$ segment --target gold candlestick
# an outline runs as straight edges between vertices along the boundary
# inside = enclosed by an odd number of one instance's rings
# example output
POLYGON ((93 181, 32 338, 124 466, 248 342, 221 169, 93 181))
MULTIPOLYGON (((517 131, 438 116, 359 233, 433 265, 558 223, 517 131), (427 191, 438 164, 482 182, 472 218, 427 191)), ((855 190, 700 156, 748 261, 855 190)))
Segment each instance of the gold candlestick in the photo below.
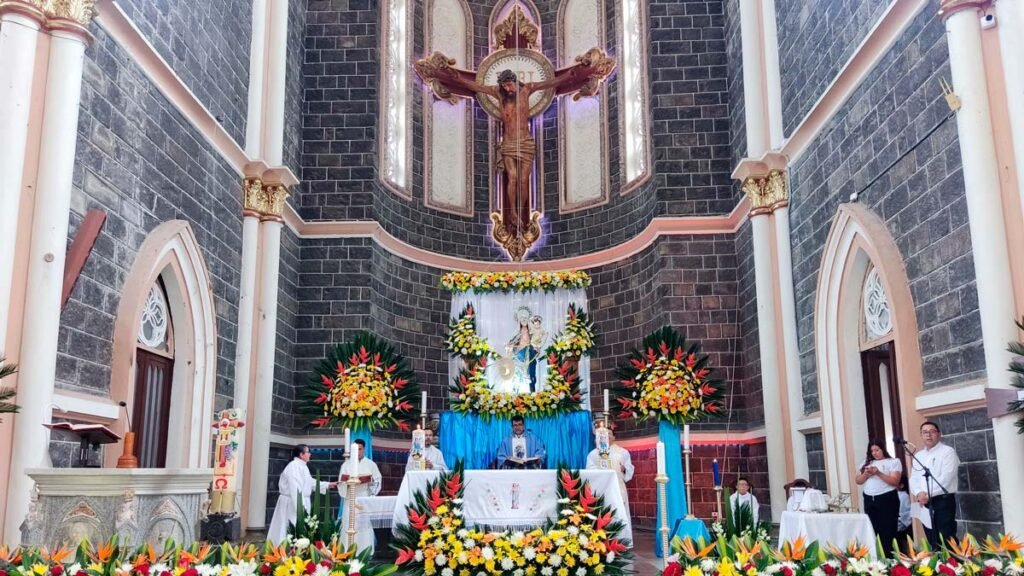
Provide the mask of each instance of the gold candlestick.
POLYGON ((723 520, 723 503, 722 499, 723 495, 723 488, 721 484, 714 486, 718 520, 721 521, 723 520))
POLYGON ((347 493, 346 497, 348 502, 349 507, 347 537, 347 541, 348 547, 352 547, 355 541, 356 529, 356 508, 355 495, 356 487, 360 484, 358 476, 350 474, 346 482, 347 488, 347 493))
POLYGON ((690 457, 692 450, 688 447, 686 447, 683 452, 684 456, 685 470, 685 482, 687 506, 687 513, 685 518, 694 520, 695 516, 692 512, 691 481, 690 457))
POLYGON ((664 567, 668 567, 668 557, 670 556, 669 545, 669 529, 668 525, 667 500, 666 487, 669 477, 663 473, 655 477, 655 480, 658 484, 658 494, 660 509, 660 520, 661 526, 659 530, 662 544, 662 554, 664 567))

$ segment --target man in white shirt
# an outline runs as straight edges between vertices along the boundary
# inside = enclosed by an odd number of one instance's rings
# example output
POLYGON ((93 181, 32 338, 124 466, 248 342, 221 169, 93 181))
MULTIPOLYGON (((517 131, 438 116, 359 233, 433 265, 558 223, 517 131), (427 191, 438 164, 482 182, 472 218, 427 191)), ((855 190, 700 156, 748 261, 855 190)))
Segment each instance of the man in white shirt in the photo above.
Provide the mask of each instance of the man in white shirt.
POLYGON ((933 528, 925 530, 929 542, 934 549, 949 538, 957 536, 956 521, 956 493, 958 489, 958 470, 960 462, 955 450, 951 447, 941 442, 941 432, 937 424, 928 420, 919 427, 924 447, 915 453, 917 461, 912 461, 912 472, 910 480, 910 492, 915 503, 930 509, 933 528), (930 470, 931 478, 927 480, 921 463, 930 470))
MULTIPOLYGON (((364 457, 365 451, 365 442, 361 439, 357 439, 353 442, 358 445, 358 455, 350 455, 349 460, 342 464, 339 480, 337 486, 343 500, 340 519, 340 531, 342 542, 347 543, 347 531, 349 527, 349 508, 352 503, 348 501, 348 489, 347 480, 351 477, 359 478, 359 484, 355 488, 355 499, 365 496, 375 496, 380 492, 382 476, 376 464, 371 460, 364 457)), ((366 548, 374 549, 374 536, 372 527, 367 526, 359 528, 354 539, 359 550, 366 548)))
MULTIPOLYGON (((433 431, 428 428, 424 430, 425 445, 421 457, 424 464, 424 469, 429 470, 438 470, 443 472, 448 470, 442 453, 433 443, 435 439, 433 431)), ((420 470, 420 462, 415 459, 411 452, 406 467, 406 471, 416 470, 420 470)))
MULTIPOLYGON (((267 534, 267 540, 276 545, 280 543, 287 535, 292 526, 297 522, 297 512, 300 498, 304 509, 309 512, 317 512, 311 510, 311 495, 317 484, 308 469, 308 463, 311 457, 310 451, 307 445, 299 444, 293 450, 293 460, 286 466, 279 479, 279 496, 267 534)), ((334 482, 320 482, 318 490, 322 493, 335 486, 334 482)))
POLYGON ((629 500, 625 483, 630 481, 634 474, 634 467, 631 462, 631 457, 628 451, 615 444, 614 429, 609 425, 608 434, 609 447, 606 462, 602 462, 602 457, 597 448, 588 453, 586 469, 607 469, 614 470, 617 476, 620 492, 627 509, 629 500))

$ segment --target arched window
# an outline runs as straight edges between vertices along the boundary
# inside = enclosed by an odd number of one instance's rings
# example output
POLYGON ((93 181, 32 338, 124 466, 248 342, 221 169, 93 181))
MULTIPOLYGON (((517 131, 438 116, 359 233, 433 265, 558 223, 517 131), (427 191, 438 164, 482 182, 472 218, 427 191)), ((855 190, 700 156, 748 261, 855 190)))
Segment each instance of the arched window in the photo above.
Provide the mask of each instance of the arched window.
POLYGON ((140 467, 159 468, 166 466, 167 443, 173 378, 174 352, 171 317, 164 284, 159 278, 152 285, 144 302, 138 328, 136 359, 137 364, 134 400, 132 430, 135 434, 135 453, 140 467))

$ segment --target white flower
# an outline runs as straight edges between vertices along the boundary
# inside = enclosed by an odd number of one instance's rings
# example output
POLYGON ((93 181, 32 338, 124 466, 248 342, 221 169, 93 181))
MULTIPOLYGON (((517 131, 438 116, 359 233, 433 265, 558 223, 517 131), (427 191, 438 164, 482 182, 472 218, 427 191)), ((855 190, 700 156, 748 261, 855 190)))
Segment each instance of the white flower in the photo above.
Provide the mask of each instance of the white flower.
POLYGON ((589 542, 589 538, 584 534, 583 534, 579 536, 579 541, 582 546, 586 546, 589 542))
POLYGON ((321 564, 317 564, 317 565, 312 576, 329 576, 331 569, 321 564))
POLYGON ((570 516, 574 514, 574 511, 570 509, 564 509, 561 511, 561 515, 566 516, 570 516))
POLYGON ((464 552, 460 552, 457 557, 457 563, 460 564, 466 564, 468 561, 468 555, 464 552))
POLYGON ((1021 566, 1015 563, 1011 563, 1006 566, 1005 569, 1007 573, 1015 576, 1019 576, 1024 575, 1024 566, 1021 566))
POLYGON ((440 521, 440 519, 436 516, 431 516, 428 521, 428 524, 433 525, 437 525, 440 521))
POLYGON ((417 549, 415 552, 414 557, 417 562, 422 562, 423 560, 423 553, 421 549, 417 549))
POLYGON ((579 567, 576 572, 577 576, 586 576, 587 572, 586 568, 584 567, 579 567))
POLYGON ((825 576, 825 572, 819 567, 820 568, 815 568, 812 572, 812 576, 825 576))
POLYGON ((506 557, 501 560, 501 566, 503 570, 507 571, 513 569, 515 565, 514 561, 510 557, 506 557))
POLYGON ((701 570, 705 572, 710 572, 714 569, 715 565, 714 559, 705 558, 701 560, 700 565, 701 570))
POLYGON ((467 529, 463 528, 463 529, 458 530, 456 534, 460 539, 465 538, 468 534, 469 533, 467 529))
POLYGON ((66 571, 70 576, 75 576, 78 572, 82 570, 80 563, 75 563, 70 566, 66 571))
POLYGON ((457 517, 461 517, 462 516, 462 512, 461 508, 456 507, 451 510, 452 514, 457 517))
POLYGON ((531 561, 535 558, 536 554, 535 550, 532 546, 528 546, 523 549, 522 554, 525 560, 531 561))
POLYGON ((997 559, 989 559, 984 562, 984 566, 990 567, 998 571, 1002 570, 1003 566, 1002 562, 997 559))
MULTIPOLYGON (((161 563, 157 563, 150 566, 150 574, 159 574, 171 571, 168 565, 161 563)), ((75 574, 78 572, 72 571, 71 574, 75 574)))
POLYGON ((256 572, 258 564, 254 561, 247 561, 243 560, 228 566, 228 576, 253 576, 256 572))
POLYGON ((493 550, 490 546, 486 546, 482 549, 481 553, 484 560, 492 560, 495 554, 493 550))
POLYGON ((614 551, 609 551, 606 556, 606 561, 607 563, 611 563, 615 560, 616 555, 614 551))
POLYGON ((542 576, 552 576, 553 572, 553 569, 549 566, 545 566, 540 571, 542 576))
POLYGON ((517 569, 513 572, 513 576, 524 576, 524 570, 522 569, 517 569))
POLYGON ((310 543, 310 540, 306 538, 300 538, 295 541, 294 545, 296 549, 301 551, 309 547, 310 543))
POLYGON ((464 541, 463 545, 465 549, 471 549, 475 547, 476 543, 474 539, 470 538, 469 538, 464 541))
POLYGON ((557 500, 557 502, 560 504, 567 504, 571 502, 572 501, 568 498, 562 498, 557 500))
POLYGON ((441 576, 454 576, 454 570, 446 567, 441 572, 441 576))
POLYGON ((569 534, 574 535, 578 534, 579 532, 579 528, 575 526, 570 526, 567 530, 569 534))
MULTIPOLYGON (((131 574, 133 566, 129 563, 125 563, 118 567, 115 567, 115 572, 118 574, 122 574, 124 575, 131 574)), ((197 565, 197 572, 199 567, 197 565)))
MULTIPOLYGON (((443 566, 447 564, 447 557, 443 553, 439 553, 435 558, 435 564, 439 566, 443 566)), ((438 547, 435 543, 435 547, 438 547)))
POLYGON ((559 554, 555 553, 549 556, 548 563, 552 566, 557 567, 561 565, 562 561, 562 557, 559 554))

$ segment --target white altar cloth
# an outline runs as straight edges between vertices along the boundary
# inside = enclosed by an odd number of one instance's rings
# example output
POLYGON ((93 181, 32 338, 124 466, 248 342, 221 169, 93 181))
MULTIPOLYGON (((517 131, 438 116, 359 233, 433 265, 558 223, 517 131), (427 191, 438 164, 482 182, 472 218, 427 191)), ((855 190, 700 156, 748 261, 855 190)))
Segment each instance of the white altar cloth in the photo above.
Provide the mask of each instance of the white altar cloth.
POLYGON ((803 537, 805 542, 818 541, 821 546, 831 544, 838 549, 845 550, 850 543, 855 541, 863 546, 867 546, 871 552, 871 557, 875 558, 875 534, 868 516, 862 513, 813 513, 786 511, 782 514, 779 532, 780 546, 787 541, 794 541, 799 537, 803 537))
MULTIPOLYGON (((497 528, 531 529, 558 515, 556 470, 466 470, 464 480, 463 515, 468 525, 484 525, 497 528)), ((631 519, 618 487, 618 480, 613 470, 580 470, 581 478, 589 482, 595 494, 603 497, 606 505, 613 509, 616 519, 625 524, 619 538, 632 541, 631 519)), ((437 477, 438 471, 409 471, 404 478, 398 493, 392 523, 393 529, 408 522, 407 507, 412 504, 414 494, 425 489, 426 485, 437 477)))
MULTIPOLYGON (((357 530, 369 528, 388 528, 392 527, 392 521, 397 500, 397 496, 366 496, 357 498, 356 517, 356 526, 357 530)), ((342 525, 346 526, 347 519, 343 519, 342 525)))

